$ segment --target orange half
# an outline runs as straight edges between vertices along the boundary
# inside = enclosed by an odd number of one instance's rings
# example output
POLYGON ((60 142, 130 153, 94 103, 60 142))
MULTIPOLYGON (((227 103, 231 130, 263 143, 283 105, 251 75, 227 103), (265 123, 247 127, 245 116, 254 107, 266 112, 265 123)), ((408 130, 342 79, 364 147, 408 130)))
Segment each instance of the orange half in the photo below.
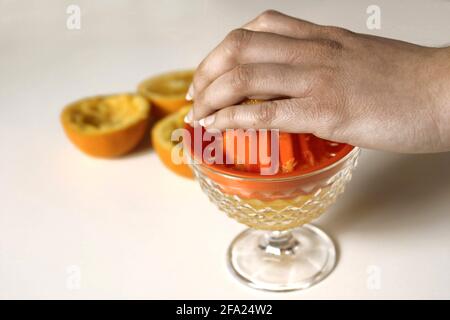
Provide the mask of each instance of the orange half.
POLYGON ((143 137, 147 126, 150 114, 150 106, 147 100, 141 96, 133 94, 120 94, 116 95, 100 96, 86 98, 72 103, 65 107, 61 115, 61 122, 65 132, 69 139, 82 151, 92 156, 110 158, 122 155, 133 149, 140 141, 143 137))
POLYGON ((176 153, 181 159, 183 152, 182 143, 176 142, 172 142, 171 137, 174 130, 183 128, 185 127, 184 118, 192 106, 188 105, 183 107, 177 112, 167 116, 157 122, 152 130, 152 144, 155 151, 165 166, 177 174, 189 178, 193 178, 193 173, 190 167, 184 163, 175 163, 172 159, 172 153, 176 153))
POLYGON ((182 107, 189 103, 185 99, 189 86, 192 82, 194 70, 183 70, 181 71, 176 71, 164 73, 150 78, 143 81, 138 85, 138 92, 150 101, 155 108, 156 113, 154 114, 159 118, 177 111, 182 107))

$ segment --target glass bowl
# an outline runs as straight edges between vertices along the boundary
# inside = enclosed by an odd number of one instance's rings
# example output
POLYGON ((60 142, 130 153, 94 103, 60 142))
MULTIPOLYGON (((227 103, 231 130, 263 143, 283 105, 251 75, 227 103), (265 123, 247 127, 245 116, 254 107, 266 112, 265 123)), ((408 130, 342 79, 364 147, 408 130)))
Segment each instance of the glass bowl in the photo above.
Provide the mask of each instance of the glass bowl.
POLYGON ((360 149, 355 147, 342 158, 324 168, 309 173, 286 177, 244 177, 224 172, 204 163, 190 162, 202 189, 215 204, 230 217, 250 227, 235 238, 228 249, 227 261, 231 271, 237 278, 253 288, 272 291, 285 291, 305 289, 321 281, 333 270, 336 260, 336 251, 333 242, 322 230, 308 223, 321 215, 336 199, 352 176, 352 171, 356 167, 360 149))

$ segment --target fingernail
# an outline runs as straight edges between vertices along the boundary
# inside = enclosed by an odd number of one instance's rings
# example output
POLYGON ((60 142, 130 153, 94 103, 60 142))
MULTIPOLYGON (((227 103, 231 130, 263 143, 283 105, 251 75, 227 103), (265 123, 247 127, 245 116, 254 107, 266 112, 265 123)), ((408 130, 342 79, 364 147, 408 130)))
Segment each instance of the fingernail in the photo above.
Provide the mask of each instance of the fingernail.
POLYGON ((200 120, 199 119, 199 124, 204 127, 207 127, 213 124, 215 120, 215 114, 214 114, 207 116, 207 117, 200 120))
POLYGON ((184 122, 190 124, 192 122, 193 116, 193 110, 191 109, 185 117, 184 120, 184 122))
POLYGON ((193 99, 194 91, 193 84, 191 83, 189 87, 188 91, 185 98, 187 101, 191 101, 193 99))

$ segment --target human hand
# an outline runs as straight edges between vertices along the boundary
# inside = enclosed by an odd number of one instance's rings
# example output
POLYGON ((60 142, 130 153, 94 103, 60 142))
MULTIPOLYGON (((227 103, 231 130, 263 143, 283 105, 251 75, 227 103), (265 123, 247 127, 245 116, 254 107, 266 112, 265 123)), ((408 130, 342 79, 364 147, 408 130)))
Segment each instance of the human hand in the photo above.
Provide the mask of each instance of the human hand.
POLYGON ((355 33, 341 28, 322 26, 290 17, 274 11, 266 11, 241 29, 233 30, 199 65, 189 94, 194 101, 192 111, 187 117, 186 122, 198 121, 207 128, 258 128, 277 129, 288 132, 308 132, 322 138, 363 147, 409 153, 450 151, 450 48, 430 48, 390 39, 355 33), (270 100, 254 105, 238 105, 246 98, 270 100))

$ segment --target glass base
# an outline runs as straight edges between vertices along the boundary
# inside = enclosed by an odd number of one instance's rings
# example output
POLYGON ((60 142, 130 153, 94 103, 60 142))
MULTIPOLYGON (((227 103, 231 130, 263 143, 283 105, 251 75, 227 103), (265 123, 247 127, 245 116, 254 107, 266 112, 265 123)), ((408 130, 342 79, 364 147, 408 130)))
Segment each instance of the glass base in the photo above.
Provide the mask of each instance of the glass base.
POLYGON ((248 229, 238 235, 231 244, 228 250, 228 264, 233 274, 241 281, 253 288, 270 291, 284 291, 299 290, 308 288, 324 279, 334 268, 336 260, 336 254, 335 247, 331 239, 321 229, 309 224, 307 224, 299 228, 288 231, 278 231, 270 232, 252 229, 248 229))

